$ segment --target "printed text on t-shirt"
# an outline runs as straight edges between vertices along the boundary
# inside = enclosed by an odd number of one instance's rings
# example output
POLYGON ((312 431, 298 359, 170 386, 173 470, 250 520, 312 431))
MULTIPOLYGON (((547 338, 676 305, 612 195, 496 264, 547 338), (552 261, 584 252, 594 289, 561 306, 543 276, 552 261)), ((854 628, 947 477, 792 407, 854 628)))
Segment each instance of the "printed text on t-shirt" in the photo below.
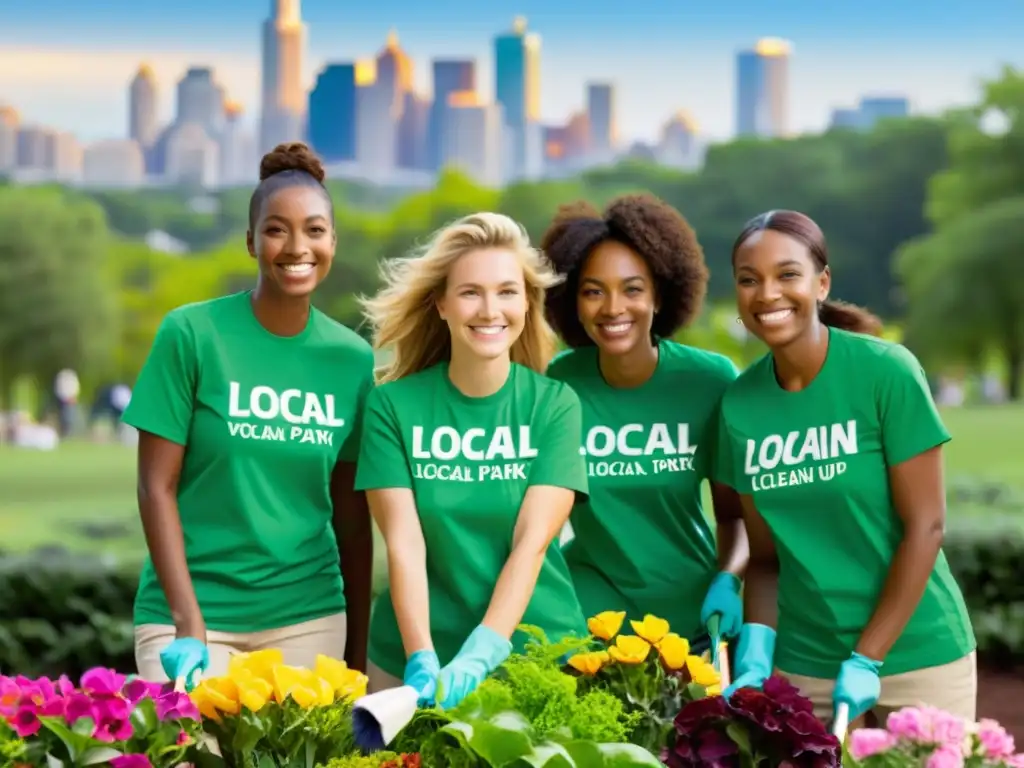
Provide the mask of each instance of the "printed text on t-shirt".
POLYGON ((428 440, 423 426, 412 427, 412 443, 413 475, 414 479, 466 482, 494 480, 526 480, 526 460, 531 460, 539 454, 530 444, 530 426, 522 425, 515 429, 509 426, 499 426, 491 430, 471 428, 461 432, 450 426, 443 426, 432 429, 428 440))
POLYGON ((751 479, 753 491, 764 491, 822 481, 828 482, 847 471, 847 463, 841 459, 858 453, 857 420, 850 420, 845 423, 837 423, 788 432, 785 436, 776 433, 759 440, 747 439, 744 471, 751 479))
POLYGON ((581 455, 587 456, 588 477, 639 476, 672 472, 692 471, 697 446, 690 444, 688 424, 682 423, 671 425, 661 423, 646 425, 636 423, 625 425, 617 429, 601 425, 590 427, 580 451, 581 455), (675 427, 674 437, 670 426, 675 427))
POLYGON ((229 416, 228 427, 232 436, 248 439, 304 443, 333 446, 334 429, 344 426, 345 420, 337 417, 334 394, 321 395, 296 389, 286 389, 280 393, 268 386, 259 385, 251 388, 243 401, 242 388, 239 382, 229 382, 229 416), (288 427, 273 423, 280 419, 286 421, 288 427))

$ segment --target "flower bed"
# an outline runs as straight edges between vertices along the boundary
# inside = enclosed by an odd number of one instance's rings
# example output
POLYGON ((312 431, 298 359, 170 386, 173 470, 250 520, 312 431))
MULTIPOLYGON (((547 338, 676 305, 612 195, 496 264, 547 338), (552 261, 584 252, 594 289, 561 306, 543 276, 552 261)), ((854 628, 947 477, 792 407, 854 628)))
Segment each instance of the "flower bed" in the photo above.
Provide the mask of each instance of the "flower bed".
MULTIPOLYGON (((190 763, 197 768, 570 768, 669 766, 743 767, 750 766, 838 766, 842 747, 811 714, 810 703, 782 678, 771 678, 761 691, 739 691, 728 705, 719 694, 720 678, 706 656, 691 655, 689 644, 657 616, 629 622, 632 633, 620 633, 627 617, 608 611, 589 620, 590 637, 550 641, 536 628, 522 627, 533 637, 523 654, 515 654, 454 710, 420 709, 384 750, 364 755, 353 729, 353 705, 366 693, 366 677, 334 659, 319 656, 313 669, 288 667, 277 650, 235 656, 225 676, 205 679, 190 695, 104 669, 89 670, 80 681, 0 677, 0 768, 62 768, 109 765, 115 768, 170 768, 190 763)), ((969 725, 934 710, 906 710, 891 717, 887 730, 863 730, 852 733, 842 764, 859 768, 985 766, 1024 767, 1024 758, 1015 755, 1013 740, 992 721, 969 725)))

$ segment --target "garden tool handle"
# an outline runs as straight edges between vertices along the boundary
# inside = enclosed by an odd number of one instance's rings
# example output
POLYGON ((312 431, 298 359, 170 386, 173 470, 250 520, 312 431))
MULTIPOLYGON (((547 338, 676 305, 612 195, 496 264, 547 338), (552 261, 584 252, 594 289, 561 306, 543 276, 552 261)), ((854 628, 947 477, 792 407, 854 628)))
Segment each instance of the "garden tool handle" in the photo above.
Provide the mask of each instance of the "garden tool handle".
MULTIPOLYGON (((174 691, 181 693, 188 693, 188 682, 185 676, 178 676, 174 682, 174 691)), ((193 671, 192 677, 193 689, 199 684, 201 677, 201 672, 197 669, 193 671)))
POLYGON ((707 624, 707 628, 711 644, 710 653, 712 663, 716 670, 719 670, 720 621, 722 616, 718 613, 714 613, 708 619, 707 624))
POLYGON ((836 706, 832 730, 833 734, 837 737, 841 744, 845 741, 849 724, 849 704, 842 702, 836 706))

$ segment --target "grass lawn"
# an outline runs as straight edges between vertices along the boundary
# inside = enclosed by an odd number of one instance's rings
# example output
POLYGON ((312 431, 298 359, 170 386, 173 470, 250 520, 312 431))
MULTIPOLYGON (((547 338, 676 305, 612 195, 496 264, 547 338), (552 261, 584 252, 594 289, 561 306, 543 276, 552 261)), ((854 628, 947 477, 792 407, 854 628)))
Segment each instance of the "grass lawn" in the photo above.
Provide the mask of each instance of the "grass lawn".
MULTIPOLYGON (((71 442, 50 453, 0 447, 0 550, 20 552, 54 544, 73 550, 135 559, 144 549, 135 498, 135 451, 125 446, 71 442)), ((986 484, 1006 485, 1016 502, 1009 505, 1004 502, 991 503, 976 499, 951 503, 951 518, 997 511, 1012 511, 1024 496, 1024 406, 990 406, 946 410, 944 416, 955 439, 947 446, 947 474, 951 488, 983 489, 986 484)), ((378 558, 384 553, 378 546, 378 558)))

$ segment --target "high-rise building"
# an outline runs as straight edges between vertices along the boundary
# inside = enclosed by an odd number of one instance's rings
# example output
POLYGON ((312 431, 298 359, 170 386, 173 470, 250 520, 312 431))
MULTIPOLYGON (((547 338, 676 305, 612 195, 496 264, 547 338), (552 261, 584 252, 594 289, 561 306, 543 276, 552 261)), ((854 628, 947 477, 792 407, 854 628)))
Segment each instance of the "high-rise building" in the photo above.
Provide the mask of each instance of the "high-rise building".
POLYGON ((693 169, 697 167, 702 159, 698 142, 699 127, 690 114, 684 111, 678 111, 663 125, 659 143, 656 150, 658 162, 667 166, 685 169, 693 169))
POLYGON ((11 173, 16 167, 18 154, 17 147, 20 116, 14 108, 9 106, 0 106, 0 175, 11 173))
POLYGON ((430 170, 439 170, 441 166, 444 117, 447 108, 448 98, 452 93, 477 92, 476 60, 434 60, 432 65, 433 71, 433 99, 430 109, 428 129, 428 162, 430 170))
POLYGON ((501 144, 505 126, 501 105, 484 103, 474 91, 453 93, 449 95, 444 116, 442 166, 459 169, 483 186, 498 187, 504 182, 502 164, 503 154, 501 144))
POLYGON ((909 100, 905 97, 897 96, 876 96, 861 98, 859 109, 864 127, 872 127, 881 119, 906 118, 910 112, 909 100))
POLYGON ((129 137, 139 143, 145 150, 152 146, 157 140, 160 130, 158 108, 158 85, 153 71, 150 65, 143 63, 129 85, 129 137))
POLYGON ((175 124, 198 124, 212 137, 220 133, 224 126, 225 116, 224 112, 225 94, 224 89, 216 82, 212 69, 207 67, 190 67, 177 85, 177 103, 175 124))
POLYGON ((99 141, 85 148, 83 160, 83 180, 87 185, 101 187, 137 187, 143 183, 145 176, 145 164, 142 150, 137 141, 129 139, 99 141))
POLYGON ((308 133, 309 143, 326 162, 331 163, 355 161, 356 156, 356 125, 357 91, 360 79, 357 70, 361 65, 365 72, 366 66, 354 62, 328 64, 319 74, 316 83, 309 96, 308 117, 308 133))
POLYGON ((617 141, 617 131, 615 111, 615 91, 612 83, 589 83, 587 87, 587 112, 589 132, 589 152, 598 160, 610 160, 617 141))
POLYGON ((393 29, 389 34, 385 47, 380 52, 375 60, 376 75, 372 84, 360 89, 357 95, 356 157, 362 173, 371 178, 387 179, 398 166, 398 129, 405 103, 405 95, 413 90, 413 68, 412 61, 400 46, 397 34, 393 29))
POLYGON ((401 119, 398 125, 398 139, 397 162, 398 168, 421 171, 430 170, 428 151, 428 136, 431 102, 412 91, 405 93, 401 119))
POLYGON ((262 96, 259 147, 261 152, 267 152, 280 143, 302 139, 306 96, 302 81, 302 70, 307 28, 302 21, 299 0, 271 0, 271 17, 264 22, 262 48, 262 96))
POLYGON ((789 42, 775 38, 765 38, 758 41, 752 50, 742 51, 737 55, 736 120, 736 133, 740 136, 780 137, 788 135, 789 103, 789 61, 792 47, 789 42))
POLYGON ((495 82, 495 100, 502 105, 504 118, 513 145, 511 154, 514 178, 531 178, 540 173, 542 156, 540 120, 540 37, 535 33, 528 33, 526 20, 520 16, 514 22, 511 32, 497 35, 494 40, 495 82))
POLYGON ((258 178, 259 152, 257 152, 255 136, 248 130, 243 121, 244 110, 241 104, 229 100, 225 105, 226 122, 224 130, 218 139, 219 151, 219 183, 223 186, 231 186, 255 183, 258 178))

